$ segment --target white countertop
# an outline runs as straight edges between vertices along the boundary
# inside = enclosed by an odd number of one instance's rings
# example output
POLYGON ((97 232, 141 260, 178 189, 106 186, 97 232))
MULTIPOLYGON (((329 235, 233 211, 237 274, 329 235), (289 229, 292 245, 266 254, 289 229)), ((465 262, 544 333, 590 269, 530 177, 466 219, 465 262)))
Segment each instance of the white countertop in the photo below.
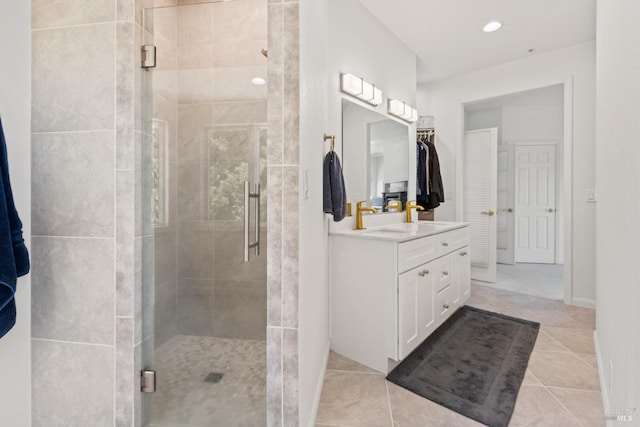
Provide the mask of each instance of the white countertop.
POLYGON ((333 231, 329 233, 332 236, 348 237, 399 242, 403 242, 441 233, 468 226, 471 223, 465 222, 420 221, 411 223, 398 223, 375 227, 367 228, 363 230, 351 230, 333 231))

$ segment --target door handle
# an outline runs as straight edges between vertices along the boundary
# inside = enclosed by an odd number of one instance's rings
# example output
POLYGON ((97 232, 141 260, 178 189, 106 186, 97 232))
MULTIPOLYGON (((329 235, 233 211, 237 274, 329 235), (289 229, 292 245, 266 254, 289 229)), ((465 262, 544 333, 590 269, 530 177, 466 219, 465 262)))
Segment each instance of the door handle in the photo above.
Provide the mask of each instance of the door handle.
POLYGON ((488 210, 490 211, 482 211, 481 214, 490 216, 490 217, 494 215, 496 213, 492 210, 488 210))
POLYGON ((511 208, 506 208, 508 209, 503 209, 500 211, 511 213, 513 212, 513 209, 511 208))
POLYGON ((254 248, 254 254, 259 256, 260 234, 260 184, 256 182, 254 192, 250 192, 250 185, 249 181, 244 181, 244 239, 244 262, 248 262, 250 249, 254 248), (250 224, 250 207, 251 199, 254 199, 254 225, 255 235, 254 234, 255 242, 250 242, 249 234, 250 224))
POLYGON ((550 213, 556 212, 555 211, 555 209, 551 208, 546 209, 546 211, 550 213))

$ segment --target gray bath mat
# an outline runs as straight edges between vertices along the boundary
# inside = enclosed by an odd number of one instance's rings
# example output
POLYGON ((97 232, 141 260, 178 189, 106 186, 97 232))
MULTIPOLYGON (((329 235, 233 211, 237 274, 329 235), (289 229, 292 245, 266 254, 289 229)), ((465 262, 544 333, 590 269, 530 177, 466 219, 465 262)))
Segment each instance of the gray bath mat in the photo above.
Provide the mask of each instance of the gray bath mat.
POLYGON ((540 325, 537 323, 467 306, 463 306, 456 312, 387 376, 388 380, 419 395, 472 419, 492 427, 506 427, 511 417, 517 396, 540 325))

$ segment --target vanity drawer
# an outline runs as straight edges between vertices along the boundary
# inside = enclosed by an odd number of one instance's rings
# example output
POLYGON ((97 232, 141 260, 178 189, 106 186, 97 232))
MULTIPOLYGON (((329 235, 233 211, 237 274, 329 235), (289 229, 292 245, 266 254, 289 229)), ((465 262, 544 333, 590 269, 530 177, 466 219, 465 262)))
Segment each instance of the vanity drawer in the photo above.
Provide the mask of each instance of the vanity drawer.
POLYGON ((450 287, 448 286, 441 290, 437 293, 436 302, 436 311, 438 318, 438 324, 440 323, 450 315, 451 310, 451 302, 450 287))
POLYGON ((400 273, 409 270, 434 259, 438 257, 437 248, 437 239, 435 235, 422 238, 398 244, 398 272, 400 273))
POLYGON ((455 230, 437 235, 438 239, 437 248, 438 246, 438 256, 441 256, 468 245, 469 243, 469 235, 467 227, 461 229, 455 230))
POLYGON ((450 257, 443 257, 438 259, 432 263, 431 272, 434 278, 434 284, 436 292, 440 291, 447 287, 451 283, 450 274, 450 257))

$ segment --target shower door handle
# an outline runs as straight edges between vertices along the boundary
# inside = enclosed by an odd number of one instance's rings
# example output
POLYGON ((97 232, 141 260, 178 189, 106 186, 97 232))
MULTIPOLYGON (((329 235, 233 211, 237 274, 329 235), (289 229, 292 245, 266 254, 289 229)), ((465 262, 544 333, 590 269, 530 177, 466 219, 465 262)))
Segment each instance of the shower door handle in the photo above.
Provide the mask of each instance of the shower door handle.
POLYGON ((250 249, 254 248, 254 254, 259 256, 260 232, 260 184, 256 182, 254 192, 251 192, 250 187, 250 182, 245 180, 244 185, 244 262, 248 262, 250 258, 250 249), (254 199, 254 220, 255 224, 254 229, 255 229, 254 242, 250 242, 249 231, 250 233, 250 209, 251 199, 254 199))

